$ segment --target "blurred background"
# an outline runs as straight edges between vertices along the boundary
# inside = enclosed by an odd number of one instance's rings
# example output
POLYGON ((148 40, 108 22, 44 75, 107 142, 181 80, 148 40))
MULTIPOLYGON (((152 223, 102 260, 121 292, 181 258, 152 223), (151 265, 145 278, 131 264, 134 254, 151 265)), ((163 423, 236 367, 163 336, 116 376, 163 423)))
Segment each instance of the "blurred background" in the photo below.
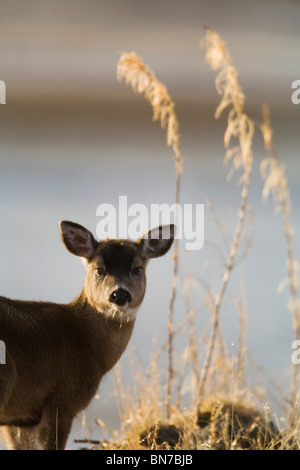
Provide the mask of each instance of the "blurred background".
MULTIPOLYGON (((117 62, 123 51, 134 51, 142 57, 166 86, 175 103, 179 121, 184 169, 182 179, 181 203, 205 204, 208 194, 229 236, 233 234, 241 188, 225 180, 229 169, 224 166, 223 136, 226 125, 226 114, 218 122, 213 118, 219 99, 214 84, 216 74, 210 70, 199 47, 206 26, 216 30, 226 42, 239 75, 240 83, 247 97, 246 111, 258 123, 261 118, 261 103, 270 104, 275 142, 289 182, 292 204, 291 222, 295 230, 294 243, 295 255, 300 258, 300 221, 299 217, 300 177, 299 151, 300 143, 300 107, 291 103, 291 83, 299 77, 299 28, 300 6, 299 1, 169 0, 50 0, 0 0, 0 79, 6 83, 6 104, 0 107, 1 295, 19 299, 48 300, 65 303, 76 297, 83 285, 84 269, 79 260, 69 254, 61 243, 58 231, 58 220, 69 219, 86 226, 95 234, 98 221, 96 210, 101 203, 118 204, 119 195, 127 195, 129 204, 174 203, 175 173, 172 152, 166 145, 166 135, 152 119, 152 110, 146 101, 116 79, 117 62)), ((289 292, 277 293, 277 286, 286 275, 286 262, 284 238, 280 215, 274 215, 272 201, 262 202, 262 183, 258 167, 265 154, 261 138, 257 132, 254 141, 254 169, 249 199, 254 215, 254 235, 251 251, 233 276, 221 312, 223 331, 229 345, 237 343, 238 319, 232 300, 240 297, 242 282, 247 308, 247 337, 249 350, 256 364, 275 383, 285 386, 291 362, 292 318, 287 306, 289 292)), ((148 288, 129 347, 145 370, 149 367, 155 334, 161 344, 167 339, 167 319, 171 289, 172 261, 169 255, 151 262, 148 269, 148 288)), ((180 253, 180 280, 175 313, 175 324, 179 323, 187 312, 181 289, 185 275, 191 274, 206 281, 214 293, 218 290, 223 270, 223 261, 217 251, 227 252, 208 207, 205 207, 205 247, 199 252, 180 253)), ((113 372, 103 380, 98 396, 86 411, 86 428, 81 431, 81 415, 75 423, 67 447, 74 448, 73 439, 87 435, 97 437, 96 417, 101 418, 111 430, 119 426, 118 411, 114 394, 113 372)), ((199 328, 199 348, 204 351, 206 344, 201 337, 209 332, 210 311, 202 307, 206 295, 200 289, 193 294, 199 328)), ((126 382, 130 374, 125 353, 123 377, 126 382)), ((179 352, 185 345, 184 339, 175 344, 179 352)))

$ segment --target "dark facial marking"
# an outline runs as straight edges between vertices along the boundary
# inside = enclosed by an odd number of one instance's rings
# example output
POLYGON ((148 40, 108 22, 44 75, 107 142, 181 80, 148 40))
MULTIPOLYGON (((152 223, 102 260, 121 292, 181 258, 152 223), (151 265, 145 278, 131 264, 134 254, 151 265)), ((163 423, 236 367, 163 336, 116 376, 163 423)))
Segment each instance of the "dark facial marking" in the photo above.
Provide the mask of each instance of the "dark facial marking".
POLYGON ((110 242, 103 248, 102 253, 103 260, 106 267, 107 273, 111 274, 123 272, 124 273, 128 272, 131 270, 136 252, 133 248, 127 245, 116 242, 110 242))

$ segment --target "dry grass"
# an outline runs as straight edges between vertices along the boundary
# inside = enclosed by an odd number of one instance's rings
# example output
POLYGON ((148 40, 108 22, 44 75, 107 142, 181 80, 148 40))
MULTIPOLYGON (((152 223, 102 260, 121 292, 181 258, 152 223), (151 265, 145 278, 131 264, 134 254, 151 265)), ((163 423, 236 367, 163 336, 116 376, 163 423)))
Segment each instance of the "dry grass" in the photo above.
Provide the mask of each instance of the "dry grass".
MULTIPOLYGON (((123 53, 118 63, 117 76, 120 81, 124 77, 127 83, 131 84, 134 91, 140 93, 144 93, 145 97, 150 103, 153 109, 153 119, 160 121, 162 128, 167 128, 167 145, 172 147, 174 153, 176 177, 175 182, 175 198, 176 208, 180 201, 180 186, 182 170, 182 160, 180 146, 179 125, 175 110, 175 105, 169 94, 167 89, 156 77, 153 71, 144 63, 142 59, 133 52, 131 53, 123 53)), ((168 381, 166 405, 167 416, 170 417, 170 410, 172 398, 172 391, 174 371, 173 358, 174 316, 174 308, 177 290, 178 278, 178 241, 175 237, 173 258, 174 262, 173 269, 172 291, 170 301, 168 327, 168 381)), ((175 213, 175 224, 177 219, 177 213, 175 213)))
MULTIPOLYGON (((241 189, 233 238, 228 240, 225 230, 215 211, 210 198, 207 204, 226 244, 228 251, 224 264, 224 271, 217 294, 213 294, 213 288, 200 280, 188 275, 183 286, 183 293, 186 303, 186 316, 175 329, 174 320, 174 302, 178 286, 178 247, 175 248, 172 297, 170 303, 168 334, 166 344, 157 349, 152 359, 149 371, 140 370, 134 365, 133 385, 128 389, 123 384, 120 370, 116 371, 116 390, 122 424, 118 438, 110 442, 101 442, 99 449, 188 449, 207 450, 222 449, 231 450, 242 449, 275 450, 300 449, 299 423, 299 411, 296 405, 299 380, 297 367, 294 367, 290 397, 290 419, 285 429, 280 429, 267 403, 263 391, 245 381, 245 358, 248 353, 246 342, 246 303, 243 297, 243 284, 240 293, 241 300, 235 298, 233 305, 239 319, 238 350, 228 348, 222 338, 220 327, 220 313, 231 276, 238 263, 252 250, 249 240, 245 251, 241 254, 241 245, 247 234, 247 221, 251 222, 248 201, 251 174, 253 169, 252 142, 255 126, 244 110, 245 97, 239 84, 237 73, 224 42, 215 31, 207 29, 205 39, 201 43, 205 50, 205 57, 212 69, 217 70, 216 89, 222 97, 215 114, 216 119, 227 109, 228 118, 224 136, 224 143, 226 150, 225 162, 231 162, 230 178, 238 170, 241 189), (212 314, 212 330, 207 336, 207 350, 199 350, 199 339, 205 333, 196 331, 195 319, 198 312, 192 303, 191 288, 201 281, 207 292, 207 297, 202 303, 212 314), (178 332, 186 334, 188 346, 176 360, 176 374, 174 370, 174 339, 178 332), (168 364, 167 381, 163 376, 160 361, 167 351, 168 364), (189 403, 183 400, 183 387, 189 387, 189 403)), ((261 168, 264 181, 263 196, 267 197, 271 191, 282 213, 284 234, 286 242, 288 283, 291 296, 290 307, 293 313, 294 339, 300 339, 300 307, 297 282, 298 266, 293 253, 292 242, 292 231, 289 219, 291 207, 287 180, 274 147, 268 110, 264 108, 263 123, 260 127, 269 155, 262 161, 261 168)), ((167 143, 173 147, 176 173, 175 200, 179 201, 180 181, 182 166, 179 142, 179 127, 175 112, 175 106, 164 85, 159 82, 153 73, 135 53, 121 55, 118 67, 118 77, 126 79, 136 92, 143 93, 152 106, 155 120, 160 120, 162 127, 167 127, 167 143)))
MULTIPOLYGON (((281 283, 280 290, 284 284, 288 284, 290 292, 290 297, 289 308, 293 316, 293 323, 294 339, 299 341, 300 335, 300 300, 298 296, 299 272, 299 264, 294 255, 293 244, 293 230, 290 221, 290 215, 291 205, 287 179, 285 175, 284 169, 280 162, 273 140, 273 131, 271 127, 270 112, 266 104, 263 108, 263 122, 261 126, 265 147, 269 154, 261 163, 261 171, 264 182, 263 197, 267 198, 272 192, 276 210, 281 212, 286 246, 287 270, 287 279, 281 283)), ((293 364, 293 375, 291 385, 289 419, 291 427, 296 425, 299 418, 299 406, 297 403, 299 384, 299 367, 293 364)))
MULTIPOLYGON (((102 441, 97 448, 101 450, 227 450, 282 450, 291 449, 300 450, 299 436, 295 429, 286 431, 280 431, 273 419, 267 404, 259 412, 253 404, 252 400, 242 392, 236 395, 235 401, 221 389, 221 385, 219 381, 219 392, 204 401, 196 413, 185 409, 172 407, 172 417, 168 419, 164 416, 164 389, 161 384, 154 355, 151 366, 151 373, 146 376, 144 371, 135 369, 134 386, 129 390, 122 387, 118 388, 118 401, 121 405, 120 410, 122 425, 117 437, 110 441, 102 441)), ((117 383, 121 384, 120 370, 117 370, 117 383)))
POLYGON ((228 123, 224 137, 224 145, 227 150, 225 161, 233 160, 233 172, 242 168, 242 175, 239 181, 243 184, 242 188, 237 220, 234 236, 229 248, 229 253, 220 287, 214 301, 212 309, 213 321, 213 326, 206 358, 199 388, 199 406, 203 399, 206 382, 214 351, 219 325, 219 314, 222 303, 230 278, 239 249, 241 241, 247 206, 247 201, 250 184, 250 179, 252 168, 252 139, 254 132, 254 126, 253 122, 244 112, 244 96, 238 82, 237 73, 233 65, 225 44, 221 39, 218 34, 213 31, 208 29, 203 43, 206 50, 206 60, 214 70, 220 69, 216 79, 216 85, 217 91, 223 96, 215 114, 216 118, 220 117, 221 113, 228 107, 230 108, 228 114, 228 123), (237 140, 236 145, 230 147, 232 139, 237 140))

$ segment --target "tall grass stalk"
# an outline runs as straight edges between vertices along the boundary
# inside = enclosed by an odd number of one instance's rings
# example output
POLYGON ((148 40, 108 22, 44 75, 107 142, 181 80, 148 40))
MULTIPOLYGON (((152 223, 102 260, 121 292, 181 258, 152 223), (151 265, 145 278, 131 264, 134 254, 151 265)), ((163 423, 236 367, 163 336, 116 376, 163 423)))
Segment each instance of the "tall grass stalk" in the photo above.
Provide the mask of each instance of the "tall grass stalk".
MULTIPOLYGON (((270 110, 265 104, 262 109, 263 119, 263 123, 260 127, 263 135, 265 147, 269 154, 261 163, 261 173, 264 180, 263 197, 267 198, 271 192, 277 209, 281 211, 285 238, 287 262, 287 282, 289 286, 290 296, 289 308, 293 316, 293 332, 295 341, 300 339, 300 300, 298 297, 298 286, 299 264, 294 255, 293 244, 293 231, 290 221, 290 213, 291 205, 287 179, 285 175, 284 169, 281 164, 273 141, 273 134, 270 117, 270 110)), ((296 411, 300 411, 296 403, 297 399, 300 369, 298 365, 293 365, 293 371, 291 384, 290 397, 289 421, 291 426, 295 425, 299 417, 296 411)))
MULTIPOLYGON (((182 169, 182 160, 180 146, 179 126, 175 110, 175 105, 169 94, 167 89, 156 77, 152 70, 144 63, 142 59, 133 52, 131 53, 123 53, 119 59, 117 71, 117 76, 119 80, 125 79, 127 84, 130 83, 135 93, 143 93, 145 97, 150 103, 153 109, 153 120, 159 120, 162 128, 167 128, 167 145, 172 147, 174 154, 176 175, 175 184, 175 197, 176 209, 180 198, 180 188, 182 169)), ((172 396, 172 386, 174 374, 173 356, 174 326, 174 308, 176 296, 178 280, 178 241, 175 237, 174 245, 172 291, 169 305, 168 328, 168 371, 167 390, 166 411, 167 417, 170 417, 172 396)), ((175 224, 177 219, 177 213, 175 213, 175 224)))
POLYGON ((206 382, 214 351, 219 325, 219 314, 222 303, 240 246, 247 209, 247 202, 250 183, 250 178, 252 170, 252 139, 254 132, 254 123, 244 112, 244 95, 239 84, 236 70, 233 65, 225 44, 217 33, 207 28, 205 40, 202 43, 206 52, 206 60, 210 65, 213 70, 221 69, 216 78, 216 89, 222 97, 219 105, 214 116, 218 119, 225 108, 230 107, 228 114, 228 122, 224 137, 224 145, 227 150, 225 158, 225 162, 231 160, 233 164, 231 174, 238 169, 242 170, 242 175, 239 181, 243 184, 242 189, 237 221, 233 239, 230 245, 229 253, 220 287, 215 299, 212 311, 213 321, 212 329, 207 352, 203 368, 199 391, 198 408, 203 398, 206 382), (237 145, 231 148, 230 147, 232 137, 237 139, 237 145))

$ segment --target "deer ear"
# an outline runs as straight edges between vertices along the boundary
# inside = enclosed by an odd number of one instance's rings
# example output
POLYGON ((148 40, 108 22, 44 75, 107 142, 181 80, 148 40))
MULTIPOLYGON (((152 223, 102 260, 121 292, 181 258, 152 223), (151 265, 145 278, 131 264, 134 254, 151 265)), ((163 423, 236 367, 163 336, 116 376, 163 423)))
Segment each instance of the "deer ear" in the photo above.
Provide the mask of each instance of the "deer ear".
POLYGON ((175 231, 175 224, 167 225, 160 226, 150 230, 141 237, 137 242, 140 248, 142 256, 146 258, 154 258, 162 256, 169 250, 172 245, 174 239, 175 231))
POLYGON ((94 238, 91 232, 82 226, 73 222, 67 221, 60 221, 59 228, 62 240, 66 247, 72 254, 89 259, 92 257, 98 245, 98 243, 94 238))

